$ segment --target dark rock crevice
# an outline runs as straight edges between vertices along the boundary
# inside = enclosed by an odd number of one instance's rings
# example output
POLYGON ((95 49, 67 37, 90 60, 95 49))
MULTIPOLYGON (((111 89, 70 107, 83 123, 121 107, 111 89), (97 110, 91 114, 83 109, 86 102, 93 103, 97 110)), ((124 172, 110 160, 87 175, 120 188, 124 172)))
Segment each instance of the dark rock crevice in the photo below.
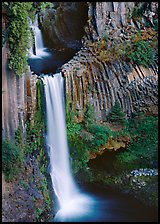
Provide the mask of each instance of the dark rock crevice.
POLYGON ((55 9, 50 9, 46 10, 45 14, 41 15, 40 16, 41 26, 44 33, 44 36, 46 36, 46 41, 50 43, 50 47, 53 48, 61 47, 74 48, 74 49, 79 48, 82 46, 81 39, 83 37, 84 33, 84 27, 86 24, 88 16, 88 8, 87 3, 83 2, 58 2, 55 9))

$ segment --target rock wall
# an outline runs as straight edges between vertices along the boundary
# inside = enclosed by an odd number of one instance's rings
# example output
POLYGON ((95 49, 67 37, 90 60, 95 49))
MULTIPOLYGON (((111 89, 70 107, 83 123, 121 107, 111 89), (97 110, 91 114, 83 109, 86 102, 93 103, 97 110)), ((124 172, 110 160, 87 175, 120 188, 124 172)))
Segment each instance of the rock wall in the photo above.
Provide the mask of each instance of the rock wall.
POLYGON ((127 22, 127 16, 129 12, 133 9, 135 3, 133 2, 88 2, 89 9, 88 14, 88 26, 86 26, 86 33, 88 33, 87 38, 95 40, 100 37, 103 37, 104 35, 108 35, 111 30, 115 29, 119 29, 123 27, 127 22))
POLYGON ((27 118, 32 120, 33 116, 34 111, 35 113, 36 107, 36 77, 35 75, 33 76, 30 71, 25 74, 22 75, 22 77, 18 77, 15 73, 8 68, 8 64, 7 62, 9 51, 6 45, 2 48, 2 56, 3 54, 2 63, 2 138, 4 139, 8 138, 10 139, 14 139, 15 135, 15 131, 16 131, 18 127, 22 127, 22 129, 25 135, 25 123, 27 118))
POLYGON ((94 41, 105 36, 107 37, 114 32, 114 39, 116 39, 125 32, 124 31, 124 30, 127 25, 129 25, 137 29, 141 29, 145 23, 145 22, 149 22, 152 26, 153 24, 153 18, 158 18, 158 2, 149 2, 151 3, 143 2, 138 2, 140 3, 132 2, 88 2, 88 20, 87 24, 85 28, 86 34, 84 39, 92 40, 94 41), (134 7, 135 7, 139 8, 141 16, 142 16, 141 21, 138 19, 132 18, 134 17, 129 17, 133 11, 134 7))
POLYGON ((130 62, 118 61, 118 60, 111 64, 108 64, 102 61, 97 60, 97 59, 93 53, 87 49, 82 49, 84 50, 79 51, 76 56, 66 64, 62 66, 62 71, 64 75, 65 79, 66 87, 66 91, 69 100, 73 101, 73 110, 79 111, 78 119, 80 122, 83 118, 83 115, 87 105, 90 104, 94 105, 96 111, 97 119, 101 121, 106 121, 106 117, 109 113, 110 109, 114 104, 116 100, 120 102, 123 110, 130 116, 132 112, 148 110, 151 110, 152 106, 158 106, 158 93, 157 70, 156 65, 152 68, 147 69, 141 66, 138 66, 130 62))
MULTIPOLYGON (((78 111, 77 120, 78 122, 82 121, 85 109, 88 104, 93 104, 96 111, 97 120, 102 121, 106 121, 107 116, 111 108, 114 104, 116 100, 120 103, 123 110, 129 118, 133 112, 142 111, 150 113, 157 113, 158 103, 158 65, 156 61, 149 69, 137 65, 132 62, 126 62, 120 59, 113 60, 109 63, 101 60, 95 52, 94 43, 106 36, 111 37, 111 44, 116 43, 120 43, 125 40, 130 41, 131 30, 138 30, 142 28, 137 20, 128 19, 128 13, 132 11, 135 3, 131 2, 89 2, 88 21, 85 30, 86 34, 84 38, 83 37, 84 46, 70 61, 62 66, 62 71, 65 78, 66 88, 66 92, 69 100, 73 102, 72 106, 74 111, 78 111)), ((145 19, 152 21, 155 15, 157 8, 152 6, 151 3, 150 7, 154 12, 146 10, 145 19)), ((146 7, 143 4, 139 7, 146 7)))
POLYGON ((54 2, 54 9, 47 9, 46 13, 40 14, 40 20, 42 28, 46 37, 46 41, 48 45, 49 41, 52 48, 53 46, 54 48, 59 47, 78 48, 82 46, 81 43, 81 39, 84 32, 84 27, 86 23, 87 19, 87 10, 88 12, 87 4, 84 2, 54 2))

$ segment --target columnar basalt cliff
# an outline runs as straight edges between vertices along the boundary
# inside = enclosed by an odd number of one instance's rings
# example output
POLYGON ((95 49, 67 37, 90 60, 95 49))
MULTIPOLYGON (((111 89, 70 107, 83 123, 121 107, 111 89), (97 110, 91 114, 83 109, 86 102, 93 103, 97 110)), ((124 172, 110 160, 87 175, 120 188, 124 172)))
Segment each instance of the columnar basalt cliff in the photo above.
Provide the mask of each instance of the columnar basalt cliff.
MULTIPOLYGON (((119 57, 114 58, 109 54, 110 46, 122 43, 126 40, 126 44, 131 41, 131 35, 136 34, 137 30, 143 29, 141 23, 136 20, 128 19, 128 13, 133 11, 134 3, 116 2, 99 2, 95 3, 88 3, 89 7, 88 14, 88 22, 85 28, 86 36, 83 38, 84 46, 69 62, 62 66, 62 70, 66 81, 66 91, 69 100, 73 101, 73 110, 78 111, 77 121, 82 121, 85 109, 88 104, 93 104, 97 115, 97 120, 102 121, 106 121, 107 116, 111 108, 114 104, 116 100, 120 102, 122 108, 129 118, 132 112, 144 111, 150 113, 157 113, 158 100, 157 61, 156 61, 148 68, 143 67, 136 64, 132 61, 126 61, 119 57), (110 61, 106 60, 101 53, 103 50, 103 36, 107 36, 108 40, 108 57, 112 57, 110 61), (94 45, 100 40, 101 45, 99 49, 94 45)), ((153 3, 150 7, 150 11, 146 10, 143 17, 140 20, 153 22, 153 16, 156 16, 157 9, 157 5, 153 3)), ((141 5, 141 7, 146 7, 146 3, 141 5)))
POLYGON ((69 100, 72 100, 73 104, 73 109, 79 111, 78 119, 80 122, 83 118, 83 115, 87 105, 90 103, 95 107, 98 120, 102 121, 106 121, 106 117, 109 113, 110 109, 114 104, 116 100, 119 101, 122 107, 123 111, 125 111, 128 116, 130 116, 132 112, 144 111, 148 110, 148 112, 154 112, 152 106, 158 106, 158 93, 157 72, 156 67, 150 68, 148 69, 128 62, 116 61, 112 64, 109 65, 104 62, 98 60, 92 52, 87 49, 83 50, 79 51, 77 55, 68 63, 62 66, 62 71, 66 79, 66 91, 69 100))
MULTIPOLYGON (((33 121, 33 114, 35 113, 37 105, 36 98, 36 88, 37 76, 32 74, 29 67, 27 72, 21 76, 16 75, 14 71, 9 68, 8 63, 8 59, 10 55, 10 50, 8 45, 8 41, 6 41, 2 48, 2 56, 3 54, 2 61, 2 138, 4 139, 8 138, 14 140, 15 136, 15 132, 18 128, 22 128, 23 133, 25 137, 25 132, 26 126, 25 128, 26 119, 33 121)), ((8 31, 8 12, 3 7, 2 16, 2 28, 4 33, 8 31)))
MULTIPOLYGON (((88 2, 88 22, 86 28, 85 26, 86 32, 86 38, 89 40, 96 40, 104 36, 105 35, 109 35, 113 33, 114 33, 113 37, 118 39, 118 36, 123 36, 126 26, 129 25, 133 28, 140 29, 142 28, 142 24, 144 25, 146 21, 149 21, 153 26, 153 18, 158 18, 158 3, 156 2, 149 3, 145 2, 138 3, 134 2, 88 2), (138 10, 141 15, 141 21, 137 19, 137 15, 136 14, 135 18, 131 17, 132 11, 133 13, 134 8, 138 9, 138 10)), ((128 35, 126 36, 129 36, 129 32, 128 35)))
POLYGON ((28 118, 32 123, 33 119, 33 116, 36 110, 36 87, 37 77, 36 75, 32 75, 32 74, 29 70, 25 75, 24 73, 21 77, 17 76, 13 71, 11 71, 8 67, 7 59, 8 61, 7 55, 9 54, 9 50, 5 45, 2 49, 3 58, 2 59, 2 135, 3 139, 9 138, 10 139, 14 139, 15 137, 15 131, 20 127, 22 128, 24 135, 25 133, 25 127, 26 119, 28 118))

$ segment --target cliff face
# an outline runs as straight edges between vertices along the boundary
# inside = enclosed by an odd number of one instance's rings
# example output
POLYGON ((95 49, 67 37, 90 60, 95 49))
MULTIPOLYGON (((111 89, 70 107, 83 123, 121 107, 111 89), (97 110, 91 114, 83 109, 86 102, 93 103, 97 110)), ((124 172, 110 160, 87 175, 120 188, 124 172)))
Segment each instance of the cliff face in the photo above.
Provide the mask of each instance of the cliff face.
POLYGON ((96 39, 104 36, 105 35, 109 35, 109 32, 114 29, 118 30, 119 29, 126 25, 128 18, 128 13, 132 10, 134 6, 134 2, 89 2, 88 4, 89 8, 88 13, 88 26, 86 26, 86 33, 90 35, 87 35, 87 39, 89 39, 96 40, 96 39))
POLYGON ((139 3, 133 2, 88 2, 88 22, 86 28, 85 26, 86 32, 86 36, 88 40, 96 40, 104 36, 108 36, 114 32, 114 39, 117 39, 120 34, 124 33, 124 31, 127 25, 130 25, 132 28, 141 29, 141 22, 144 25, 146 21, 152 24, 153 26, 153 18, 158 18, 158 3, 156 2, 149 2, 151 3, 143 2, 139 3), (135 14, 136 14, 134 18, 130 16, 133 12, 134 7, 135 9, 136 7, 135 14), (138 18, 138 14, 139 12, 142 17, 142 22, 138 18))
POLYGON ((2 63, 2 138, 5 139, 5 138, 14 139, 15 136, 15 132, 19 126, 20 126, 25 134, 25 124, 26 118, 32 119, 33 117, 33 113, 35 112, 36 108, 36 76, 31 75, 31 72, 26 73, 28 74, 23 74, 22 77, 18 77, 15 73, 8 68, 7 58, 7 55, 10 53, 6 45, 2 48, 2 56, 3 54, 2 63))
MULTIPOLYGON (((135 3, 131 2, 98 2, 94 3, 88 3, 89 7, 88 14, 88 21, 85 29, 86 35, 83 40, 85 46, 70 61, 62 66, 62 71, 64 74, 66 82, 66 92, 69 99, 73 102, 72 109, 78 112, 77 120, 81 122, 87 104, 93 104, 97 115, 97 120, 102 121, 106 121, 106 118, 111 108, 114 104, 116 100, 120 102, 123 110, 129 118, 132 112, 143 111, 150 113, 157 113, 158 100, 157 63, 155 62, 150 68, 146 68, 137 65, 131 61, 127 62, 120 59, 114 59, 109 63, 99 57, 94 46, 95 41, 102 39, 105 35, 111 39, 110 43, 122 43, 124 40, 129 42, 131 34, 142 28, 138 20, 128 19, 128 13, 132 11, 135 3)), ((150 4, 150 11, 145 11, 145 16, 142 21, 148 20, 152 22, 157 10, 156 6, 150 4)))
POLYGON ((66 82, 66 92, 68 96, 69 100, 73 101, 73 109, 79 111, 78 120, 82 120, 85 109, 88 104, 93 104, 96 111, 97 119, 101 121, 106 121, 106 117, 111 108, 114 104, 116 100, 119 101, 122 107, 123 111, 125 111, 128 116, 130 116, 132 112, 143 111, 149 110, 148 111, 152 112, 154 108, 158 105, 158 94, 157 71, 155 67, 147 69, 141 66, 138 66, 134 64, 120 61, 116 60, 113 64, 109 65, 104 62, 100 61, 88 50, 84 49, 84 50, 79 51, 77 55, 69 62, 62 67, 62 71, 64 74, 66 82))
POLYGON ((42 29, 43 30, 46 37, 46 42, 48 43, 50 42, 51 47, 55 47, 53 48, 59 47, 78 48, 82 46, 81 43, 81 39, 84 32, 84 27, 86 23, 87 17, 87 4, 84 2, 78 2, 80 3, 72 2, 54 2, 54 9, 48 9, 45 14, 40 14, 40 18, 42 29))

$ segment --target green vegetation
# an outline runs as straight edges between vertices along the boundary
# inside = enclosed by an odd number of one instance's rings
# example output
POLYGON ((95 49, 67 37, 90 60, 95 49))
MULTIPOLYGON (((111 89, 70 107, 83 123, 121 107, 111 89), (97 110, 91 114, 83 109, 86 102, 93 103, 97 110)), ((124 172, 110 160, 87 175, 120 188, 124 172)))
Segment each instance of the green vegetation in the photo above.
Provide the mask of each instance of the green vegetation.
POLYGON ((144 7, 144 3, 140 2, 136 2, 134 7, 132 11, 131 13, 130 11, 129 18, 141 18, 143 14, 145 11, 145 7, 148 7, 145 5, 144 7))
POLYGON ((11 54, 9 60, 9 67, 15 71, 17 75, 21 75, 26 71, 27 71, 28 66, 27 59, 27 53, 31 43, 32 38, 29 25, 28 18, 28 12, 31 10, 32 6, 32 2, 22 2, 24 3, 18 2, 13 2, 9 7, 9 16, 10 20, 9 31, 9 46, 11 54))
POLYGON ((127 26, 125 30, 124 35, 122 34, 123 43, 121 43, 114 39, 115 28, 110 32, 108 36, 103 36, 100 40, 93 42, 87 42, 87 45, 92 47, 94 54, 96 53, 97 58, 101 61, 105 62, 109 64, 119 59, 127 61, 134 61, 136 64, 141 65, 147 68, 153 64, 156 59, 156 55, 158 55, 158 20, 156 17, 153 21, 153 25, 146 17, 144 25, 142 18, 145 11, 150 7, 148 3, 138 2, 140 3, 135 3, 135 7, 131 13, 130 11, 128 23, 130 23, 131 17, 135 22, 137 21, 142 28, 137 30, 132 27, 127 26))
POLYGON ((118 59, 122 59, 127 61, 132 60, 139 65, 141 65, 145 67, 150 67, 151 64, 153 64, 158 47, 157 46, 157 32, 154 30, 147 30, 145 31, 139 31, 135 34, 130 37, 131 39, 129 43, 125 41, 122 43, 117 44, 110 40, 107 40, 103 38, 99 41, 89 45, 93 46, 96 52, 97 56, 98 59, 107 63, 108 62, 113 62, 118 59), (112 47, 108 48, 108 42, 110 46, 112 47), (154 41, 151 40, 153 39, 154 41))
POLYGON ((153 64, 154 60, 155 54, 153 50, 149 44, 145 41, 141 40, 143 41, 138 42, 133 46, 135 49, 135 50, 131 52, 131 53, 128 57, 132 60, 136 62, 137 64, 142 65, 145 67, 148 67, 153 64))
POLYGON ((42 208, 36 208, 36 222, 41 222, 41 218, 43 214, 43 212, 44 212, 42 208))
POLYGON ((153 29, 156 31, 158 31, 158 19, 155 19, 154 21, 154 25, 153 29))
POLYGON ((42 220, 44 220, 44 218, 45 216, 47 220, 48 214, 49 216, 51 205, 52 207, 51 195, 49 193, 48 189, 48 185, 47 180, 45 176, 43 176, 43 179, 39 178, 39 175, 37 178, 35 175, 35 180, 37 184, 37 188, 42 194, 44 199, 44 203, 43 206, 39 207, 38 204, 38 200, 34 198, 33 197, 33 201, 36 203, 37 202, 35 213, 37 223, 38 222, 42 220))
POLYGON ((30 188, 29 187, 28 181, 27 183, 25 180, 21 179, 20 182, 21 185, 26 189, 30 188))
POLYGON ((122 110, 122 109, 119 102, 117 101, 116 101, 113 107, 112 107, 108 117, 108 120, 112 122, 117 123, 124 125, 126 121, 125 114, 122 110))
POLYGON ((44 149, 44 134, 43 136, 45 126, 44 122, 45 122, 43 110, 43 102, 44 104, 43 95, 43 85, 41 80, 38 80, 36 84, 37 86, 37 110, 34 115, 33 121, 32 125, 31 122, 27 122, 27 140, 26 153, 31 153, 38 150, 40 154, 41 149, 44 149))
POLYGON ((23 150, 25 154, 24 147, 24 142, 22 128, 20 127, 16 130, 15 135, 15 141, 17 146, 21 149, 23 149, 23 150))
POLYGON ((4 172, 6 181, 10 181, 15 177, 18 175, 21 170, 21 166, 23 163, 24 159, 24 155, 22 149, 21 149, 12 141, 8 140, 4 140, 2 143, 2 171, 4 172))
POLYGON ((41 80, 38 80, 37 85, 37 109, 32 120, 27 122, 27 131, 26 129, 27 138, 24 142, 22 129, 19 127, 15 133, 15 142, 5 140, 2 145, 2 166, 6 181, 10 181, 14 179, 14 178, 18 179, 20 186, 26 189, 30 189, 30 183, 33 182, 37 191, 39 191, 43 196, 42 201, 44 205, 40 204, 39 200, 34 197, 33 198, 35 209, 35 221, 41 221, 49 218, 50 210, 52 206, 51 196, 49 191, 49 187, 47 181, 49 178, 49 174, 47 174, 48 160, 45 150, 44 137, 44 131, 45 127, 44 122, 45 122, 44 115, 44 89, 41 80), (37 163, 35 165, 40 167, 40 174, 35 172, 36 173, 31 174, 29 170, 24 170, 24 165, 26 157, 28 158, 33 156, 33 154, 36 159, 37 163), (17 178, 21 171, 20 179, 17 178))
POLYGON ((158 118, 156 117, 142 115, 138 115, 133 118, 129 121, 128 126, 125 131, 130 133, 132 140, 130 144, 129 145, 127 150, 118 154, 117 155, 117 162, 115 165, 116 169, 120 171, 125 170, 130 170, 136 168, 143 168, 147 167, 151 168, 154 167, 157 162, 158 142, 158 118))
POLYGON ((71 150, 71 161, 74 174, 79 174, 79 172, 83 173, 84 172, 88 172, 89 175, 88 166, 88 164, 87 164, 90 158, 91 154, 98 151, 99 147, 106 144, 106 142, 112 134, 112 131, 107 127, 100 125, 97 124, 95 120, 93 106, 89 105, 86 109, 84 116, 84 121, 80 123, 76 123, 74 120, 75 114, 69 106, 69 102, 67 100, 66 110, 67 116, 67 133, 69 142, 69 146, 71 150))
POLYGON ((51 2, 37 2, 36 1, 35 6, 37 10, 37 11, 42 12, 47 8, 53 8, 54 6, 55 5, 51 2))
MULTIPOLYGON (((53 7, 53 4, 49 2, 36 3, 32 2, 4 2, 2 6, 3 8, 7 9, 9 22, 8 33, 9 31, 8 38, 9 45, 10 51, 9 64, 9 68, 14 70, 16 74, 20 76, 25 72, 27 71, 28 67, 28 61, 27 63, 28 56, 28 52, 33 42, 33 35, 29 26, 29 17, 33 20, 36 13, 40 11, 45 9, 47 7, 53 7)), ((3 37, 2 42, 3 46, 6 40, 7 34, 4 30, 3 33, 3 37)))
POLYGON ((6 42, 8 37, 8 33, 7 30, 3 30, 2 33, 2 48, 6 42))
POLYGON ((92 154, 100 152, 98 151, 105 146, 108 140, 115 139, 122 139, 124 136, 127 142, 128 146, 126 149, 120 150, 117 151, 115 164, 113 164, 113 169, 117 173, 121 173, 128 170, 129 171, 135 168, 143 168, 150 167, 152 168, 154 163, 157 163, 157 150, 158 138, 157 117, 147 116, 142 113, 132 115, 134 117, 126 121, 125 115, 122 110, 119 103, 116 102, 111 111, 109 117, 111 124, 123 125, 123 129, 120 131, 111 131, 109 127, 101 125, 96 123, 94 115, 94 111, 92 105, 87 107, 84 116, 84 121, 80 123, 75 123, 74 118, 76 115, 71 108, 71 102, 70 104, 70 109, 67 102, 66 110, 67 114, 67 130, 69 145, 71 152, 71 160, 73 171, 78 177, 86 171, 89 175, 88 166, 88 162, 92 155, 92 154), (128 137, 130 141, 127 141, 128 137))
MULTIPOLYGON (((33 154, 37 155, 38 153, 37 158, 44 167, 45 166, 47 166, 47 159, 45 155, 44 148, 44 136, 43 134, 45 125, 44 124, 45 120, 43 117, 43 112, 42 105, 43 101, 41 96, 43 96, 43 90, 41 81, 39 80, 37 83, 37 112, 35 112, 34 119, 34 124, 31 124, 28 120, 27 125, 27 137, 26 142, 24 142, 23 135, 21 127, 18 128, 15 133, 15 142, 11 141, 8 140, 3 142, 2 152, 3 162, 3 170, 7 181, 9 181, 13 178, 19 173, 21 166, 24 162, 25 158, 25 156, 33 154)), ((43 168, 43 172, 45 170, 43 166, 43 168)))

